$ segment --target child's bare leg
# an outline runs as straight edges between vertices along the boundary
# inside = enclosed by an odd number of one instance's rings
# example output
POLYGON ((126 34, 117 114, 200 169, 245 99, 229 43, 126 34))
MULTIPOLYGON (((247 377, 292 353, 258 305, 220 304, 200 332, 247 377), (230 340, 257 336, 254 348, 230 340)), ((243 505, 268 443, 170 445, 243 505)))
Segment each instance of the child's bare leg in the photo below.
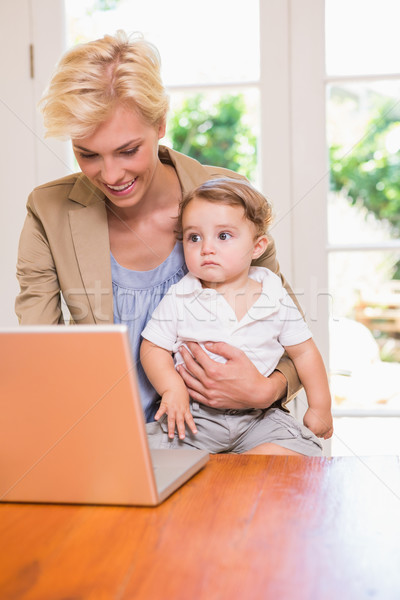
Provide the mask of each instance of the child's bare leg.
POLYGON ((302 454, 283 447, 277 444, 271 443, 265 443, 257 446, 243 453, 244 454, 252 454, 275 455, 286 455, 303 456, 302 454))

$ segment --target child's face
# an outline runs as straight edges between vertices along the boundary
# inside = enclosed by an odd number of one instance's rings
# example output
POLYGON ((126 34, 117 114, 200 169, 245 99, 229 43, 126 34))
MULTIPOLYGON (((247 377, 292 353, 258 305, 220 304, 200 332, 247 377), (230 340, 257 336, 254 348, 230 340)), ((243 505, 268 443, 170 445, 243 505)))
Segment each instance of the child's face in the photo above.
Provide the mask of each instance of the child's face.
POLYGON ((220 283, 245 284, 248 277, 248 272, 252 259, 261 255, 267 244, 266 236, 262 236, 256 239, 256 232, 254 224, 246 218, 242 207, 216 203, 211 203, 206 200, 195 197, 187 206, 184 211, 182 220, 183 238, 183 245, 186 263, 190 272, 201 280, 206 287, 212 287, 220 283))

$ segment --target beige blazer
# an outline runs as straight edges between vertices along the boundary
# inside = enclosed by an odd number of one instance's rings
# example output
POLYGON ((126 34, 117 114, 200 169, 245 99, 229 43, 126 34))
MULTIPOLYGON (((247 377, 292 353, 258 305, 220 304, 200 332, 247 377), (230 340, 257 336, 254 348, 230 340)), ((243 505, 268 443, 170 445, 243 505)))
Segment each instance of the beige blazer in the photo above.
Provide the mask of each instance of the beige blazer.
MULTIPOLYGON (((27 215, 20 238, 17 268, 20 292, 16 300, 16 311, 20 324, 56 324, 64 322, 61 305, 61 293, 75 324, 105 324, 113 322, 113 303, 110 252, 105 196, 80 172, 35 188, 28 198, 27 215)), ((199 162, 161 145, 159 151, 160 160, 175 167, 184 194, 210 178, 226 175, 241 178, 237 173, 218 167, 203 166, 199 162)), ((293 364, 287 359, 277 366, 287 378, 289 384, 288 399, 297 392, 300 386, 293 364)), ((267 267, 280 275, 276 255, 274 242, 270 239, 266 252, 255 264, 267 267)), ((292 293, 282 275, 284 286, 292 293)))

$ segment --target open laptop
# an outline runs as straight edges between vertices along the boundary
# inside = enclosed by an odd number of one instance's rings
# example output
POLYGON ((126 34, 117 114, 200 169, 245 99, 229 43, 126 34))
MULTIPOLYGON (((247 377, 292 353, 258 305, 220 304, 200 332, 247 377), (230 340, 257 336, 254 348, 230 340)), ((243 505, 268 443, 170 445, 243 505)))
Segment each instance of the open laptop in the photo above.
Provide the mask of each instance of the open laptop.
POLYGON ((49 502, 122 505, 157 505, 205 465, 209 457, 208 452, 197 450, 149 450, 144 419, 126 327, 117 325, 103 326, 25 326, 0 331, 0 501, 49 502))

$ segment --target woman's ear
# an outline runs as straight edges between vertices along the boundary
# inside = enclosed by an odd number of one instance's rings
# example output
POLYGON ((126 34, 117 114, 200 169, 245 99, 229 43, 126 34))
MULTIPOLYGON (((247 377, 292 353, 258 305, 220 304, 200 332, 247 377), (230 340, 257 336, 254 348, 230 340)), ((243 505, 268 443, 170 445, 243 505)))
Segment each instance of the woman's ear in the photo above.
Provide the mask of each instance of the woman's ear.
POLYGON ((265 251, 267 247, 268 243, 268 239, 266 235, 265 234, 260 236, 256 239, 254 246, 252 258, 255 259, 261 256, 265 251))
POLYGON ((162 117, 158 125, 158 139, 160 139, 164 137, 166 132, 166 117, 162 117))

